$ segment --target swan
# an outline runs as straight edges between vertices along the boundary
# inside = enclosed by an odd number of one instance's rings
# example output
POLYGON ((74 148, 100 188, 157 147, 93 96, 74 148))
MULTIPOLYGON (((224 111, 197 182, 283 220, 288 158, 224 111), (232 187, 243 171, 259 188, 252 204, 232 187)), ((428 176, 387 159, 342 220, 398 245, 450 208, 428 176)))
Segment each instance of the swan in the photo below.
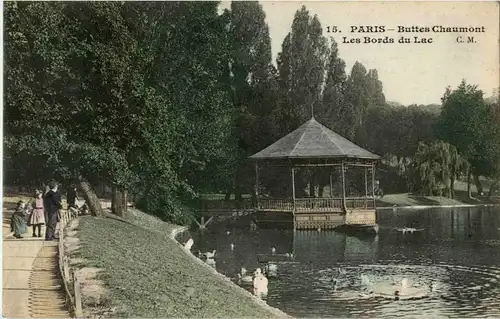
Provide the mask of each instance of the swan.
POLYGON ((192 250, 191 249, 194 243, 194 240, 191 238, 184 244, 184 248, 188 250, 192 250))
POLYGON ((276 249, 277 248, 273 247, 271 249, 272 254, 275 254, 276 253, 276 249))
POLYGON ((243 267, 242 266, 240 273, 238 275, 238 279, 244 282, 248 282, 249 283, 253 281, 253 277, 249 275, 247 275, 247 272, 245 268, 243 267))
POLYGON ((207 252, 203 254, 208 259, 213 259, 215 257, 216 251, 216 250, 211 251, 213 252, 207 252))
POLYGON ((259 295, 266 295, 268 291, 268 282, 267 278, 263 275, 261 269, 257 268, 255 272, 254 271, 255 276, 253 280, 254 292, 254 294, 259 295))
POLYGON ((278 268, 276 264, 271 263, 267 263, 265 267, 265 271, 269 277, 276 277, 277 275, 278 268))

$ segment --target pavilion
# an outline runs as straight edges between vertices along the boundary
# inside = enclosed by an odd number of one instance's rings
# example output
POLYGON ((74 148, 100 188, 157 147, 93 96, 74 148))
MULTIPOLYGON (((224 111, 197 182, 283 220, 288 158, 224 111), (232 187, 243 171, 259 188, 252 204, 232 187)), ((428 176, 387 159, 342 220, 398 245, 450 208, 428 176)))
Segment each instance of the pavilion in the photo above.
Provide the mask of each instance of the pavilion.
POLYGON ((364 149, 329 129, 317 121, 313 117, 295 130, 266 148, 250 157, 255 163, 256 176, 255 193, 255 210, 259 220, 268 222, 280 216, 288 219, 293 222, 294 229, 314 229, 319 228, 330 229, 345 225, 376 226, 375 191, 375 166, 380 157, 364 149), (296 190, 296 171, 306 169, 314 170, 319 168, 328 171, 330 176, 330 192, 325 196, 317 197, 311 194, 307 197, 298 198, 296 190), (291 194, 285 198, 271 198, 262 196, 259 178, 259 172, 265 167, 280 167, 284 167, 288 170, 291 186, 291 194), (357 169, 364 173, 364 190, 355 196, 346 195, 346 169, 357 169), (335 173, 340 177, 341 193, 334 197, 332 180, 335 173))

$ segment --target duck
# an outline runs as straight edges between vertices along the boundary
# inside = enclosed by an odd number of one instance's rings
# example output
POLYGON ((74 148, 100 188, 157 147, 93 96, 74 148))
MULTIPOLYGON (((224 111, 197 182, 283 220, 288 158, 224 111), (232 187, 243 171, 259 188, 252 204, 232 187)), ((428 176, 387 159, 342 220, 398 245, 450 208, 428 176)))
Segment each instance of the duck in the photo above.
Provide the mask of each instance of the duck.
POLYGON ((184 248, 188 250, 192 250, 191 249, 194 243, 194 240, 191 238, 184 244, 184 248))
POLYGON ((407 233, 407 232, 413 234, 414 232, 418 232, 424 230, 424 228, 419 229, 415 228, 406 227, 404 228, 394 228, 398 231, 402 232, 403 235, 407 233))
POLYGON ((267 277, 277 277, 277 273, 278 269, 277 265, 272 263, 267 263, 265 267, 265 271, 267 275, 267 277))
POLYGON ((249 283, 253 281, 253 277, 249 275, 247 275, 247 270, 243 267, 242 266, 240 273, 238 274, 238 278, 240 281, 247 282, 249 283))
POLYGON ((338 285, 338 280, 336 278, 332 278, 333 290, 336 291, 337 291, 338 285))
POLYGON ((346 270, 339 267, 338 266, 338 271, 339 275, 345 275, 346 274, 346 270))
POLYGON ((394 300, 396 301, 400 300, 400 294, 398 290, 397 289, 394 293, 394 300))
POLYGON ((213 252, 206 252, 202 255, 206 255, 204 256, 208 259, 212 259, 214 258, 216 254, 216 250, 211 251, 213 252))
POLYGON ((254 273, 253 285, 254 287, 254 294, 267 294, 268 288, 268 280, 262 273, 261 269, 257 268, 254 273))

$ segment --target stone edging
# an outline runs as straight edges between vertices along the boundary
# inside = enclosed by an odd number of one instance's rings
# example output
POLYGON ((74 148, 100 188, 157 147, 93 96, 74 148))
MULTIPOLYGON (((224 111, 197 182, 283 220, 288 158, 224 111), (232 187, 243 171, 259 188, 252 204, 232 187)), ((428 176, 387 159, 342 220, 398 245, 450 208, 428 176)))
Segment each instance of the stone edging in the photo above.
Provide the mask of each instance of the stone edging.
MULTIPOLYGON (((229 278, 222 274, 218 272, 213 268, 192 254, 186 252, 193 260, 193 261, 197 263, 208 270, 213 274, 219 278, 227 282, 232 285, 238 289, 243 293, 248 296, 259 306, 269 311, 278 317, 283 318, 293 318, 293 317, 276 308, 270 306, 262 300, 258 298, 246 290, 239 286, 233 283, 229 278)), ((177 226, 171 233, 170 237, 181 247, 183 251, 186 251, 182 245, 176 239, 177 235, 187 230, 189 228, 185 226, 177 226)))

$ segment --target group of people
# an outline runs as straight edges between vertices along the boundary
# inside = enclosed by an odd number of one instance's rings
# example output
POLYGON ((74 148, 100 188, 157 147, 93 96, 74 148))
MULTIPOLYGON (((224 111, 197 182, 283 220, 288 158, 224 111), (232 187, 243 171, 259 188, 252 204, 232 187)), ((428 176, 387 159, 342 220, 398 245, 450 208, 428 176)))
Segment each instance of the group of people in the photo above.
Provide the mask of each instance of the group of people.
MULTIPOLYGON (((56 226, 60 219, 59 211, 62 209, 62 199, 61 195, 58 191, 58 184, 55 182, 49 182, 49 190, 45 194, 40 190, 35 190, 35 198, 26 203, 22 200, 17 203, 17 206, 11 220, 11 231, 14 232, 14 237, 19 239, 23 238, 23 234, 28 232, 28 226, 31 226, 33 231, 32 234, 33 237, 42 237, 41 231, 42 225, 46 224, 45 240, 50 241, 56 239, 55 234, 56 226)), ((67 199, 68 209, 72 207, 76 208, 76 202, 77 198, 76 187, 72 185, 67 195, 67 199)))

